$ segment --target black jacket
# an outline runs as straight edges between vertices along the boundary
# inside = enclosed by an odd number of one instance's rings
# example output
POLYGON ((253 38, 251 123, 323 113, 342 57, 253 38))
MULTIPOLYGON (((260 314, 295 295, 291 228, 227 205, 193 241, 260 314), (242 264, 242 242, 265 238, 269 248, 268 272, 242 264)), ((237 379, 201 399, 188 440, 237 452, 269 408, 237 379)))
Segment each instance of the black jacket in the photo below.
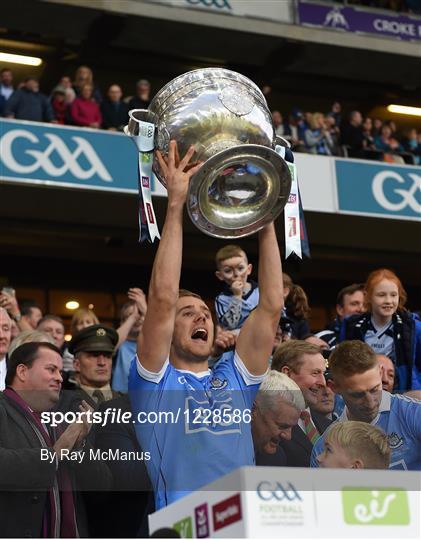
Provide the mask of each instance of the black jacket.
MULTIPOLYGON (((42 534, 43 515, 49 491, 53 484, 56 473, 56 463, 41 460, 41 445, 37 436, 23 414, 8 397, 0 392, 0 537, 7 538, 15 537, 40 538, 42 534)), ((100 489, 109 487, 111 479, 108 467, 99 461, 91 462, 85 458, 82 463, 73 462, 59 465, 67 468, 71 476, 74 489, 86 489, 93 485, 100 489)), ((87 537, 88 533, 84 503, 77 491, 74 497, 77 527, 81 537, 87 537)), ((87 458, 91 447, 88 440, 85 447, 87 458)))
MULTIPOLYGON (((260 454, 256 457, 256 464, 266 466, 308 467, 310 467, 310 461, 313 445, 307 436, 300 427, 297 425, 292 428, 292 437, 290 441, 282 440, 276 453, 272 455, 260 454)), ((325 431, 332 421, 319 413, 311 411, 313 421, 320 434, 325 431)))
MULTIPOLYGON (((393 336, 395 351, 395 381, 394 392, 402 393, 408 390, 415 389, 421 389, 421 322, 418 316, 407 311, 397 311, 393 316, 393 336)), ((356 340, 365 341, 365 336, 371 324, 371 313, 358 314, 345 319, 342 324, 340 336, 340 341, 349 340, 356 340)))
POLYGON ((3 114, 6 116, 13 115, 15 119, 43 122, 50 122, 53 120, 54 116, 49 100, 45 95, 39 92, 33 92, 24 88, 22 88, 14 92, 6 102, 3 114))
POLYGON ((101 110, 103 121, 102 126, 104 129, 113 128, 120 130, 128 123, 128 106, 122 101, 115 103, 107 99, 102 102, 101 106, 101 110))

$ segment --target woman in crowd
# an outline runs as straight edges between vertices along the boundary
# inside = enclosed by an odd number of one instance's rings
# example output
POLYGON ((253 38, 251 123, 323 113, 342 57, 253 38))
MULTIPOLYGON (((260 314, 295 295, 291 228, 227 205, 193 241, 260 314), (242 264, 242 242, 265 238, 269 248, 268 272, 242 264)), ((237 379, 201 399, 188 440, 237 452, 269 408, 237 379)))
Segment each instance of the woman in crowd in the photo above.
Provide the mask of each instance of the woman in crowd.
POLYGON ((373 127, 373 122, 371 118, 370 117, 366 117, 363 122, 363 136, 364 138, 363 145, 365 149, 373 149, 375 148, 374 143, 374 138, 372 133, 373 127))
POLYGON ((75 75, 75 79, 73 84, 73 88, 78 98, 81 95, 83 86, 87 84, 91 85, 93 87, 92 96, 95 101, 100 104, 102 100, 102 96, 100 91, 94 83, 92 70, 86 66, 80 66, 76 71, 75 75))
POLYGON ((304 290, 298 285, 294 284, 289 274, 283 273, 283 278, 284 300, 285 306, 282 312, 280 324, 283 334, 289 336, 290 338, 303 339, 310 335, 311 333, 308 321, 310 310, 307 296, 304 290))
POLYGON ((403 149, 399 142, 392 136, 392 129, 389 125, 385 124, 381 130, 381 135, 376 137, 374 141, 376 149, 386 152, 402 152, 403 149))
POLYGON ((63 124, 67 123, 67 119, 68 103, 66 102, 65 91, 64 87, 57 86, 53 89, 51 100, 51 104, 53 111, 55 122, 59 124, 63 124))
POLYGON ((332 152, 334 144, 327 128, 326 127, 323 113, 315 112, 309 120, 310 127, 305 131, 304 136, 307 151, 312 154, 327 155, 332 155, 332 152))
MULTIPOLYGON (((74 314, 71 321, 70 331, 72 335, 87 327, 100 323, 99 319, 93 310, 85 308, 79 308, 74 314)), ((138 310, 134 310, 119 327, 117 331, 119 338, 115 351, 117 351, 120 346, 127 338, 130 331, 135 324, 140 316, 138 310)), ((129 292, 129 298, 135 301, 138 299, 138 293, 134 296, 131 294, 132 288, 129 292)), ((135 289, 133 290, 137 291, 140 289, 135 289)))
POLYGON ((70 329, 72 336, 77 332, 87 327, 101 323, 93 310, 85 308, 79 308, 73 315, 71 322, 70 329))
POLYGON ((93 98, 93 88, 92 84, 85 84, 81 89, 80 97, 77 97, 73 102, 71 106, 71 118, 75 125, 94 128, 100 128, 102 123, 102 117, 98 103, 93 98))
POLYGON ((20 346, 25 343, 34 342, 46 342, 54 344, 53 338, 48 334, 44 332, 37 330, 26 330, 19 333, 13 340, 10 345, 8 352, 8 357, 10 358, 13 352, 20 346))
POLYGON ((63 75, 60 79, 57 86, 64 89, 66 103, 69 105, 73 102, 76 96, 75 90, 73 89, 71 79, 69 76, 63 75))
POLYGON ((358 339, 370 345, 375 352, 390 357, 394 364, 396 373, 394 390, 400 393, 413 389, 421 389, 421 319, 416 315, 406 310, 405 305, 407 296, 401 282, 393 271, 386 269, 379 269, 370 274, 365 285, 365 301, 366 313, 352 316, 343 321, 341 330, 340 341, 358 339))
POLYGON ((374 118, 373 123, 372 131, 372 135, 374 138, 381 135, 381 130, 383 126, 383 121, 379 118, 374 118))

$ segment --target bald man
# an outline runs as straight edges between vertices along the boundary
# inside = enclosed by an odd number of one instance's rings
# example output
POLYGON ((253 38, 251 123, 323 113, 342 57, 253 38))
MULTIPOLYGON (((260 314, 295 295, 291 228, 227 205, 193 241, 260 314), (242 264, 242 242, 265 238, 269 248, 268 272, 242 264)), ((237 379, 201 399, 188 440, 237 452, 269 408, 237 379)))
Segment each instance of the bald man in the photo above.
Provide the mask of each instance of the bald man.
POLYGON ((7 368, 6 367, 6 355, 10 346, 12 322, 6 310, 0 307, 0 391, 3 391, 5 387, 5 380, 7 368))
POLYGON ((384 355, 378 354, 380 355, 376 355, 379 363, 381 367, 382 385, 383 389, 391 393, 392 393, 394 387, 395 375, 395 368, 393 363, 391 359, 384 355))

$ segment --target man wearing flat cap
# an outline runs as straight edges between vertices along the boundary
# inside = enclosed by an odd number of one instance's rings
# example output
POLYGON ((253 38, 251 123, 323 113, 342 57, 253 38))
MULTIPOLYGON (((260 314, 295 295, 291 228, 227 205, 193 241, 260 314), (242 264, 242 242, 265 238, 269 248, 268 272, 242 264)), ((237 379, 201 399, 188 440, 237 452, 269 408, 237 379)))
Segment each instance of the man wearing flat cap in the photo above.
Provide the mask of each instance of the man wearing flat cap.
POLYGON ((69 344, 69 352, 74 355, 74 367, 76 374, 76 380, 72 385, 69 391, 64 392, 60 401, 59 410, 69 410, 76 411, 81 400, 85 400, 95 408, 100 404, 121 395, 120 393, 113 392, 110 385, 112 369, 112 356, 118 340, 118 334, 114 329, 103 325, 97 324, 85 328, 75 334, 69 344))

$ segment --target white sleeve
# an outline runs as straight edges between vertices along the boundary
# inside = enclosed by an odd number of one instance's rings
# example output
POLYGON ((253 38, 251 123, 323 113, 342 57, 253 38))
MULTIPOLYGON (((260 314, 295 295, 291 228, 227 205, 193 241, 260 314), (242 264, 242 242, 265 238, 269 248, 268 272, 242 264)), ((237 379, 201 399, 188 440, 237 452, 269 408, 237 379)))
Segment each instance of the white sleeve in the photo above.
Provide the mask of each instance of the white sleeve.
POLYGON ((235 350, 233 361, 236 368, 240 374, 244 382, 247 386, 252 385, 260 384, 264 380, 269 370, 269 366, 265 373, 261 375, 254 375, 250 373, 242 360, 239 356, 235 350))
POLYGON ((136 361, 137 371, 140 377, 150 382, 158 384, 162 379, 166 371, 169 366, 169 359, 167 358, 160 371, 156 373, 148 370, 142 365, 137 355, 136 356, 136 361))

